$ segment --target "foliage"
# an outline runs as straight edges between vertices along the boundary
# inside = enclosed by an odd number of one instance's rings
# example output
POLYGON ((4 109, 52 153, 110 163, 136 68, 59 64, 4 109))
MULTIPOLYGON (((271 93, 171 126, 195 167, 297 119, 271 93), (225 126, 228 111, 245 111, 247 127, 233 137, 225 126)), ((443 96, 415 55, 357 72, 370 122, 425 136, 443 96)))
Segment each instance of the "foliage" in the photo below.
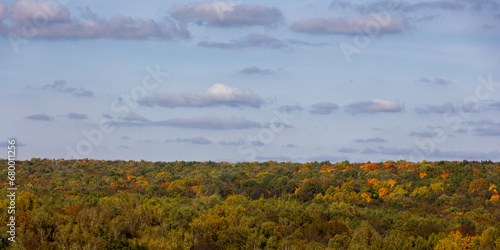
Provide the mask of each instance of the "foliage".
MULTIPOLYGON (((500 186, 500 164, 489 161, 431 162, 412 163, 403 161, 374 163, 324 162, 299 163, 267 161, 235 163, 217 162, 169 162, 31 159, 16 162, 17 202, 16 206, 17 244, 10 244, 4 234, 0 239, 0 249, 153 249, 500 249, 500 204, 498 190, 500 186)), ((7 161, 0 158, 0 164, 3 168, 2 197, 7 197, 7 161)), ((9 199, 3 198, 0 207, 2 220, 7 223, 9 199)))

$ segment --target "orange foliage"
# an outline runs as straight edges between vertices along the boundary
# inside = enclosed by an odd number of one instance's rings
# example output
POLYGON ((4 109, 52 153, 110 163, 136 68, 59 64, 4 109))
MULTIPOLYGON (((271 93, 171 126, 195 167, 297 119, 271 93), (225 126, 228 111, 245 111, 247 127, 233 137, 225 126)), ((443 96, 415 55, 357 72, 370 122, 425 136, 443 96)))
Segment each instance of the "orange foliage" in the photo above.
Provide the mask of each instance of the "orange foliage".
POLYGON ((379 166, 378 168, 377 164, 373 163, 367 163, 369 164, 365 164, 360 167, 362 169, 368 170, 370 171, 379 170, 379 166))
POLYGON ((444 179, 445 178, 450 174, 448 173, 443 170, 443 172, 444 173, 440 174, 440 177, 444 179))
POLYGON ((363 193, 362 195, 361 193, 362 198, 363 198, 368 202, 372 201, 371 200, 371 195, 367 193, 363 193))
POLYGON ((297 171, 300 172, 307 171, 311 170, 307 167, 303 167, 305 168, 301 168, 300 170, 297 171))
POLYGON ((476 176, 479 171, 480 173, 480 170, 478 168, 474 167, 473 168, 473 176, 475 177, 476 176))
POLYGON ((296 188, 294 194, 297 194, 301 187, 297 187, 299 188, 296 188))
POLYGON ((500 197, 500 195, 496 194, 492 195, 490 200, 493 201, 498 201, 500 197))
POLYGON ((391 179, 388 181, 387 182, 390 186, 391 190, 397 182, 391 179))
POLYGON ((132 175, 127 175, 127 178, 128 180, 131 179, 132 175))
POLYGON ((318 171, 321 172, 330 172, 335 170, 335 168, 333 167, 323 167, 323 168, 318 171))
POLYGON ((370 178, 372 179, 368 179, 367 184, 368 185, 375 185, 381 182, 379 180, 375 178, 370 178))
POLYGON ((386 197, 389 193, 390 192, 389 189, 385 188, 386 187, 381 187, 379 190, 379 197, 384 199, 384 201, 386 197))
POLYGON ((420 172, 419 175, 420 178, 424 178, 427 174, 424 172, 420 172))

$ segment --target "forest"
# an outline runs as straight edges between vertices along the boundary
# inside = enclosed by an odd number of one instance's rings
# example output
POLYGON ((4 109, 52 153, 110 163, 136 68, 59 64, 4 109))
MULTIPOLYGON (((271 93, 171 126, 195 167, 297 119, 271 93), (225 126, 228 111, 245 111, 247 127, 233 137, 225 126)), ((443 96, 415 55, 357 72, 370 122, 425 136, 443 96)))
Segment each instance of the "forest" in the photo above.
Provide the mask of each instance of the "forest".
POLYGON ((2 171, 0 215, 4 225, 0 240, 0 249, 212 249, 500 249, 500 163, 489 161, 456 161, 422 162, 390 161, 374 163, 324 162, 297 163, 272 161, 235 163, 219 162, 191 162, 107 161, 88 159, 76 160, 34 159, 16 162, 16 207, 15 211, 16 233, 15 243, 8 240, 9 206, 8 160, 0 159, 2 171))

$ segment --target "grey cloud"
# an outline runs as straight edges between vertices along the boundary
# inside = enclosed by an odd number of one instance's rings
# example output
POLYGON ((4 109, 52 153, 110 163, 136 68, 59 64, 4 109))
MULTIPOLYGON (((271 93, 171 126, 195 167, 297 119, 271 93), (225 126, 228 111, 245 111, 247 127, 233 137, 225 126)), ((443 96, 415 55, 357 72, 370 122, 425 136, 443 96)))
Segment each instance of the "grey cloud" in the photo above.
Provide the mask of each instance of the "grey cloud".
POLYGON ((386 140, 382 138, 378 137, 374 137, 372 138, 362 139, 358 139, 354 140, 354 142, 363 143, 374 143, 385 142, 386 140))
POLYGON ((190 140, 191 143, 196 144, 212 144, 212 141, 204 137, 195 137, 190 140))
POLYGON ((273 72, 272 70, 266 69, 262 69, 256 66, 250 66, 252 67, 247 67, 239 71, 239 73, 248 74, 269 74, 273 72))
POLYGON ((400 103, 388 100, 378 99, 374 99, 370 101, 359 102, 353 103, 346 106, 346 111, 353 114, 360 113, 365 113, 388 112, 400 112, 404 111, 404 106, 400 103))
POLYGON ((235 140, 221 141, 220 140, 217 144, 229 146, 235 146, 244 145, 246 144, 244 140, 240 138, 241 139, 235 140))
POLYGON ((463 1, 449 0, 443 0, 425 1, 407 2, 392 0, 377 0, 369 3, 357 5, 347 1, 335 0, 330 4, 330 8, 352 9, 362 13, 385 11, 392 11, 413 12, 421 10, 438 10, 455 11, 471 9, 476 11, 489 10, 497 10, 500 5, 496 0, 467 0, 463 1))
POLYGON ((338 148, 337 152, 344 153, 356 153, 357 151, 356 149, 352 148, 343 147, 339 149, 338 148))
POLYGON ((35 115, 30 115, 25 117, 25 119, 36 120, 45 121, 49 121, 54 120, 54 118, 45 114, 33 114, 35 115))
POLYGON ((129 112, 127 115, 122 118, 124 121, 131 122, 149 122, 150 120, 144 117, 133 112, 129 112))
MULTIPOLYGON (((0 147, 5 148, 9 146, 10 146, 12 145, 7 142, 8 141, 3 141, 1 142, 0 143, 0 147)), ((17 147, 22 147, 27 146, 27 145, 23 143, 18 141, 17 139, 15 145, 17 147)))
POLYGON ((215 48, 226 49, 253 48, 260 48, 279 49, 287 47, 286 43, 274 37, 266 35, 260 34, 251 34, 238 40, 235 40, 228 43, 220 42, 201 41, 196 45, 203 47, 215 48))
POLYGON ((405 28, 405 20, 402 16, 397 17, 393 17, 372 13, 372 14, 359 17, 342 17, 326 19, 322 18, 314 18, 304 19, 295 23, 290 27, 293 31, 306 33, 323 35, 334 34, 354 35, 365 32, 369 34, 374 33, 380 34, 401 33, 405 28))
POLYGON ((302 111, 304 108, 302 106, 295 104, 297 105, 284 105, 279 107, 278 110, 279 111, 283 113, 291 113, 295 111, 302 111))
POLYGON ((211 26, 225 27, 258 25, 263 26, 274 26, 282 22, 284 18, 280 10, 274 7, 267 7, 253 4, 237 5, 224 1, 210 1, 203 3, 199 3, 181 6, 174 9, 170 14, 176 19, 187 22, 188 21, 195 21, 199 24, 205 23, 211 26))
POLYGON ((120 139, 125 140, 130 140, 131 138, 127 136, 123 136, 121 137, 120 138, 120 139))
POLYGON ((112 116, 108 114, 103 114, 103 116, 102 114, 103 118, 112 119, 112 116))
POLYGON ((5 3, 1 2, 0 3, 0 21, 4 15, 7 11, 7 5, 5 3))
POLYGON ((380 154, 391 155, 406 156, 411 154, 414 150, 414 149, 409 148, 389 147, 379 147, 375 149, 371 148, 367 148, 360 153, 363 154, 380 154))
POLYGON ((264 103, 263 99, 252 93, 249 89, 241 90, 227 86, 223 84, 213 84, 211 87, 204 91, 197 92, 193 94, 183 94, 179 95, 173 94, 156 94, 150 97, 142 97, 137 101, 140 105, 149 106, 154 106, 156 105, 164 107, 203 107, 220 106, 239 107, 248 106, 258 108, 264 103))
POLYGON ((66 81, 64 80, 57 80, 52 84, 48 84, 43 86, 42 89, 45 90, 55 91, 65 93, 70 93, 74 96, 83 97, 90 97, 94 96, 92 91, 81 88, 78 89, 73 87, 67 87, 66 85, 66 81))
POLYGON ((204 117, 195 117, 186 119, 182 118, 174 118, 163 121, 157 122, 153 122, 153 125, 173 127, 177 127, 193 129, 207 129, 214 130, 237 129, 245 129, 262 127, 259 123, 250 121, 243 118, 234 118, 236 117, 228 118, 204 117))
POLYGON ((212 144, 212 141, 204 137, 200 136, 199 137, 189 138, 191 139, 186 138, 182 138, 170 139, 165 140, 165 142, 180 142, 187 143, 204 145, 207 144, 212 144))
POLYGON ((88 116, 85 114, 80 114, 72 112, 73 113, 68 113, 67 116, 69 119, 76 120, 83 120, 88 119, 88 116))
POLYGON ((430 78, 422 77, 417 80, 419 82, 421 82, 431 84, 442 85, 440 86, 445 86, 449 85, 453 83, 451 80, 447 80, 442 78, 434 78, 434 80, 428 79, 430 78))
POLYGON ((288 148, 294 148, 299 147, 297 145, 290 143, 285 145, 284 145, 281 147, 288 148))
POLYGON ((478 136, 500 136, 500 123, 495 122, 491 120, 482 120, 478 121, 470 121, 465 124, 474 126, 473 133, 478 136))
POLYGON ((412 131, 409 135, 409 136, 424 137, 431 138, 438 135, 436 134, 438 133, 431 131, 412 131))
POLYGON ((500 101, 492 103, 488 106, 495 109, 499 109, 500 111, 500 101))
POLYGON ((417 113, 422 114, 436 113, 440 114, 449 113, 457 113, 462 111, 465 112, 474 112, 478 110, 473 106, 471 105, 465 105, 459 106, 452 103, 444 103, 446 104, 438 105, 426 105, 418 107, 415 110, 417 113))
POLYGON ((47 22, 42 25, 35 25, 35 33, 34 38, 49 39, 84 39, 103 38, 126 39, 146 39, 151 38, 166 39, 170 39, 178 37, 183 38, 188 38, 189 34, 185 27, 179 25, 171 21, 167 20, 161 23, 148 19, 136 19, 124 16, 116 16, 106 20, 102 19, 98 19, 94 16, 88 15, 90 10, 85 10, 84 18, 93 18, 80 20, 71 17, 71 13, 63 6, 55 4, 50 1, 44 1, 38 2, 31 0, 23 0, 15 3, 11 9, 9 17, 11 22, 7 28, 2 31, 2 35, 14 34, 22 37, 25 27, 25 20, 32 20, 42 15, 47 18, 47 22))
POLYGON ((330 114, 336 110, 338 110, 338 105, 334 103, 328 102, 322 102, 312 105, 312 109, 309 112, 309 113, 314 114, 324 115, 325 114, 330 114))

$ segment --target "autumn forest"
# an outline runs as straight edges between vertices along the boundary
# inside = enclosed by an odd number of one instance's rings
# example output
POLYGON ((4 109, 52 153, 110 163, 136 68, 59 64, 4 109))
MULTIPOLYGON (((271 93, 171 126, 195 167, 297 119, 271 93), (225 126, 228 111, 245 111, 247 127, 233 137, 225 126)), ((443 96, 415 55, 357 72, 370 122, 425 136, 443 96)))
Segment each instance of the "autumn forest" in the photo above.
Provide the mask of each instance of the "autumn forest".
POLYGON ((16 162, 16 243, 10 242, 6 233, 9 214, 7 160, 0 159, 3 171, 1 215, 5 225, 0 240, 0 249, 250 249, 500 249, 500 164, 491 161, 427 162, 386 161, 377 163, 323 162, 297 163, 268 161, 235 163, 215 162, 166 162, 35 159, 16 162))

